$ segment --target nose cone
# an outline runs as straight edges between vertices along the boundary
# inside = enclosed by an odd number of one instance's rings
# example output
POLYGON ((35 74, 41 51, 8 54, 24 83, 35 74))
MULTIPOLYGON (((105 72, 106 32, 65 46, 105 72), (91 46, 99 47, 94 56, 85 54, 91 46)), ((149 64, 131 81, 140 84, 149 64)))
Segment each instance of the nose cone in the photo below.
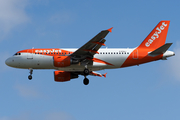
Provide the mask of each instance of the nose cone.
POLYGON ((15 67, 15 62, 13 57, 9 57, 11 58, 6 59, 5 63, 6 65, 11 67, 15 67))
POLYGON ((11 62, 10 58, 8 58, 7 60, 6 58, 5 64, 9 66, 10 66, 11 62))

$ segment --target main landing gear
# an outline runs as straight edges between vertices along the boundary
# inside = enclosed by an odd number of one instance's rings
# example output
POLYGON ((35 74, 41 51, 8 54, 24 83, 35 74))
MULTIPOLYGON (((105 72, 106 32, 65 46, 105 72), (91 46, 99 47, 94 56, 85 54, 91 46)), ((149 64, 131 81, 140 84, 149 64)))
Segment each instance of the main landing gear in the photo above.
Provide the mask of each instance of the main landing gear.
POLYGON ((85 68, 83 72, 85 77, 84 80, 83 81, 84 85, 88 85, 89 84, 89 80, 90 79, 86 78, 87 75, 89 75, 89 69, 85 68))
POLYGON ((33 79, 32 78, 33 69, 28 69, 31 71, 29 72, 30 74, 28 77, 29 80, 33 79))
POLYGON ((89 79, 85 77, 83 81, 84 85, 88 85, 89 83, 89 79))

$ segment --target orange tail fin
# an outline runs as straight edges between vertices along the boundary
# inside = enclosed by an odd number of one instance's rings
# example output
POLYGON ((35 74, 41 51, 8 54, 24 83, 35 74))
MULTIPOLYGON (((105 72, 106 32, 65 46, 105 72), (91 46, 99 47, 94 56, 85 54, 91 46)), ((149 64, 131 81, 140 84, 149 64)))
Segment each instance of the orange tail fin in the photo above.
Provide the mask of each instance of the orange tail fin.
POLYGON ((170 22, 171 21, 160 21, 158 24, 145 39, 140 45, 138 48, 151 49, 156 49, 160 47, 165 44, 167 34, 170 22))

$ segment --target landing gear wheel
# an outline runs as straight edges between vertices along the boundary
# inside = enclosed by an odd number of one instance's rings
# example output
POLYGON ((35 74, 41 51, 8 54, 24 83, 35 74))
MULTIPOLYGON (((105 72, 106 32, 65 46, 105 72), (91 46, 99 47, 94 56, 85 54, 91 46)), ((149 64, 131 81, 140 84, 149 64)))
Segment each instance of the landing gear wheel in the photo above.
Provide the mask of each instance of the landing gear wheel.
POLYGON ((32 78, 33 69, 31 68, 29 68, 30 72, 29 70, 30 76, 29 74, 28 78, 30 81, 32 78))
POLYGON ((84 75, 89 75, 89 69, 85 68, 84 71, 84 75))
POLYGON ((83 83, 85 84, 83 85, 88 85, 89 83, 89 79, 88 78, 84 78, 83 83))
POLYGON ((30 81, 32 79, 32 75, 29 75, 28 78, 30 81))

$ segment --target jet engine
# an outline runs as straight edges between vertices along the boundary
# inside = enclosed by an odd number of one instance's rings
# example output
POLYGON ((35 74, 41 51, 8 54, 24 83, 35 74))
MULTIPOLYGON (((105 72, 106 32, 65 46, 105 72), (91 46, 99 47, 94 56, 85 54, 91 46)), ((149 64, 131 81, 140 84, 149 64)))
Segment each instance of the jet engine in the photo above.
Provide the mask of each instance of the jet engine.
POLYGON ((80 62, 78 60, 74 60, 69 56, 54 56, 54 66, 57 67, 66 67, 71 65, 72 64, 77 64, 80 62))
POLYGON ((72 73, 72 72, 58 71, 54 71, 54 80, 57 82, 61 82, 70 81, 70 79, 78 78, 78 74, 72 73))

